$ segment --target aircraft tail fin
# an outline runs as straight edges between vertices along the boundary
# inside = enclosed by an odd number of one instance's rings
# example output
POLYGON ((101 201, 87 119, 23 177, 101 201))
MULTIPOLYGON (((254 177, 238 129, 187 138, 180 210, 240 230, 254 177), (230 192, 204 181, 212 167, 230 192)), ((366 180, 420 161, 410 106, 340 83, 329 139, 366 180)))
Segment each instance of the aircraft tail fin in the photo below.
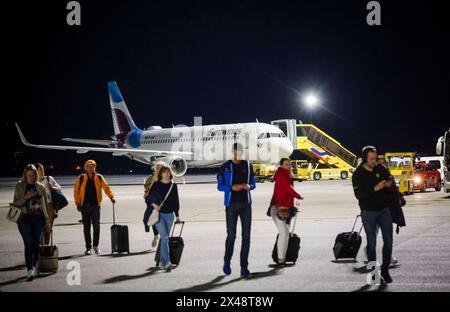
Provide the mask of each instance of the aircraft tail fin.
POLYGON ((108 83, 108 89, 109 95, 112 114, 114 128, 114 132, 116 136, 126 134, 133 130, 137 128, 126 105, 123 97, 120 91, 116 82, 112 81, 108 83))

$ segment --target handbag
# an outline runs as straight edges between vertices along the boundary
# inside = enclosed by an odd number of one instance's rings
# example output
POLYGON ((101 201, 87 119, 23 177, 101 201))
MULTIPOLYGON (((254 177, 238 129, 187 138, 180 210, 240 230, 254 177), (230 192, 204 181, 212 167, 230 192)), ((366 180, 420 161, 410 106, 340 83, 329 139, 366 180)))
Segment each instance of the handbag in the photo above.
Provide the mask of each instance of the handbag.
POLYGON ((54 210, 58 211, 63 208, 67 206, 68 206, 68 201, 67 199, 62 192, 62 191, 56 188, 52 187, 49 177, 48 175, 46 178, 50 189, 50 193, 53 206, 54 210))
POLYGON ((54 210, 58 211, 68 205, 68 200, 60 190, 53 188, 51 190, 51 197, 54 210))
POLYGON ((25 216, 21 208, 16 206, 12 204, 8 205, 10 206, 9 210, 6 216, 6 219, 12 222, 19 224, 22 222, 25 216))
MULTIPOLYGON (((155 209, 154 208, 150 216, 148 223, 149 226, 152 226, 159 222, 159 211, 155 209)), ((166 195, 160 205, 160 209, 161 208, 168 197, 173 187, 173 181, 166 195)))

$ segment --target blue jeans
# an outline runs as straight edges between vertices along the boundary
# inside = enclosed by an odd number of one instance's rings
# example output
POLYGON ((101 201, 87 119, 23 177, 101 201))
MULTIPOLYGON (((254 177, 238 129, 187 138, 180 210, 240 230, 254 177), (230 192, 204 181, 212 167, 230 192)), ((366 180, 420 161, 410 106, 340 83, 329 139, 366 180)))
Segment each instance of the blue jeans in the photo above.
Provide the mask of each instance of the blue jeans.
POLYGON ((250 247, 251 225, 252 212, 251 205, 247 203, 236 202, 232 202, 230 206, 226 207, 226 216, 227 236, 225 246, 225 251, 224 262, 230 262, 233 254, 236 235, 238 216, 241 220, 242 234, 242 240, 240 256, 240 264, 242 268, 248 268, 248 259, 250 247))
POLYGON ((25 248, 25 258, 27 270, 31 270, 37 263, 39 255, 39 250, 40 238, 45 225, 45 220, 43 215, 35 215, 33 216, 26 216, 24 222, 18 225, 18 228, 23 240, 25 248))
POLYGON ((170 232, 174 222, 174 213, 159 213, 159 220, 157 224, 156 222, 156 227, 159 233, 160 237, 160 260, 159 258, 160 265, 164 266, 170 264, 170 259, 169 240, 170 232))
POLYGON ((393 229, 391 213, 389 208, 386 208, 380 211, 367 211, 363 210, 361 213, 362 220, 367 239, 367 257, 369 262, 376 261, 376 244, 377 240, 378 228, 381 230, 383 239, 382 257, 383 259, 381 268, 387 269, 390 264, 392 255, 393 235, 393 229))

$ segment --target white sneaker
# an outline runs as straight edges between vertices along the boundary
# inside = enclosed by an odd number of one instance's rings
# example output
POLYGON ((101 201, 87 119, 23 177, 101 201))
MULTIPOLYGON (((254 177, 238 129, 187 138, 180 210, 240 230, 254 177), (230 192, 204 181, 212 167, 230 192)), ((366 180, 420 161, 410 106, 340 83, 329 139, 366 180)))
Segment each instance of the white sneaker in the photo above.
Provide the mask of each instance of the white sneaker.
POLYGON ((101 252, 98 247, 99 246, 94 246, 93 249, 96 255, 100 255, 101 253, 101 252))
POLYGON ((34 277, 34 272, 31 268, 31 270, 28 270, 27 273, 27 281, 31 281, 33 280, 35 276, 34 277))
POLYGON ((33 274, 34 278, 35 277, 39 276, 39 273, 36 267, 34 267, 32 268, 33 274))
POLYGON ((155 235, 152 241, 152 245, 151 243, 152 248, 155 248, 157 246, 159 239, 159 234, 157 235, 155 235))

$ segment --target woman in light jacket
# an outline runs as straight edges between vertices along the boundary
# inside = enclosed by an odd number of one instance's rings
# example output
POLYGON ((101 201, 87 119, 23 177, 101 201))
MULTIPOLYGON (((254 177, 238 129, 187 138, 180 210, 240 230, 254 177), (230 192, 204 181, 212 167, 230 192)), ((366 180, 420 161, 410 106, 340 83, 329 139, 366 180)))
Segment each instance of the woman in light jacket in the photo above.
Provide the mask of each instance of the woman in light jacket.
POLYGON ((30 281, 34 279, 37 274, 36 267, 38 259, 40 238, 44 229, 49 232, 50 227, 48 219, 47 208, 47 199, 45 187, 37 181, 38 175, 37 169, 34 165, 30 164, 25 167, 22 178, 17 184, 15 188, 13 205, 21 208, 24 216, 23 220, 18 224, 18 228, 23 240, 25 249, 25 258, 27 270, 27 280, 30 281))
POLYGON ((294 190, 293 183, 293 178, 291 174, 291 160, 288 158, 282 158, 280 161, 280 165, 274 175, 274 191, 271 205, 270 214, 279 232, 277 243, 278 262, 276 266, 281 267, 285 266, 285 260, 288 244, 290 227, 286 220, 289 218, 289 209, 294 207, 294 198, 303 199, 303 197, 294 190))
POLYGON ((49 231, 44 233, 44 243, 49 245, 50 239, 50 233, 51 233, 54 221, 57 217, 57 212, 54 208, 52 201, 51 192, 52 188, 61 191, 61 187, 52 176, 45 176, 45 171, 44 166, 40 163, 34 163, 37 170, 38 176, 38 182, 42 184, 45 188, 46 193, 47 197, 47 211, 49 224, 50 228, 49 231))
MULTIPOLYGON (((153 174, 149 175, 146 180, 144 184, 144 198, 147 205, 143 220, 146 232, 150 231, 148 224, 149 219, 151 214, 153 210, 153 206, 151 204, 151 199, 149 195, 155 182, 159 181, 158 180, 158 175, 160 170, 162 166, 165 166, 165 162, 159 161, 154 165, 154 170, 153 174)), ((154 248, 157 246, 159 238, 159 234, 155 224, 154 226, 153 224, 152 229, 154 235, 151 246, 154 248)))

